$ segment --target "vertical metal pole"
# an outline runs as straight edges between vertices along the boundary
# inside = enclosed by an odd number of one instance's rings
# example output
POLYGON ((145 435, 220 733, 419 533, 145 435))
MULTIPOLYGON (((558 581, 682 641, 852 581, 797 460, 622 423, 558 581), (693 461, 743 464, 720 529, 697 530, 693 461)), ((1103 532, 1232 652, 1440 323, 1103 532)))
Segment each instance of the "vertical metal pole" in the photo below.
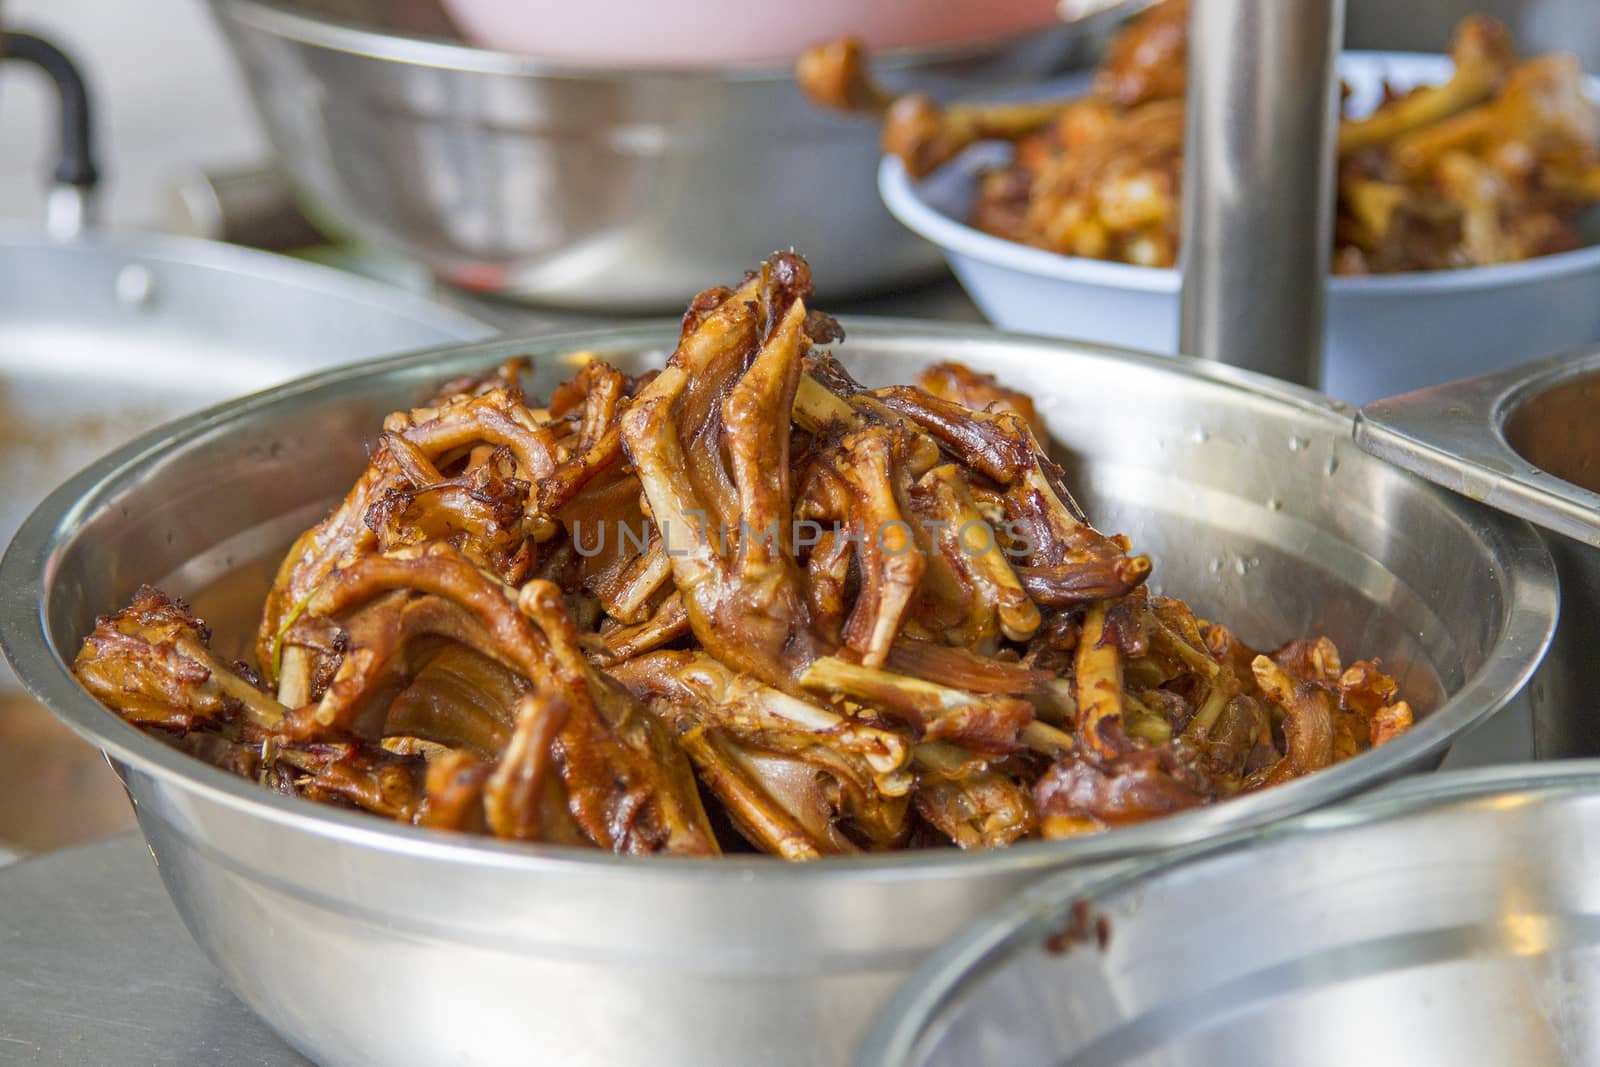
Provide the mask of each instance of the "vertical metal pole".
POLYGON ((1344 0, 1193 0, 1189 57, 1180 352, 1243 367, 1315 387, 1320 377, 1325 287, 1331 244, 1338 95, 1335 65, 1342 35, 1344 0))

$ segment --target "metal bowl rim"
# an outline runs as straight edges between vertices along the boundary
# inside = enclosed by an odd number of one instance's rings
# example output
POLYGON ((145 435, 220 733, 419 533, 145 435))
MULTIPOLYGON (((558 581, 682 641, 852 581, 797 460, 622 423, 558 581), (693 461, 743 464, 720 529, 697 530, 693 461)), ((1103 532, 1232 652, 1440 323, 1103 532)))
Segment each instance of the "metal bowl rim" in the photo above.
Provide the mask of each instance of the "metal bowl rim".
MULTIPOLYGON (((209 0, 219 16, 266 34, 323 50, 341 52, 367 60, 405 64, 472 74, 583 82, 625 83, 665 79, 680 82, 774 83, 793 82, 793 63, 756 62, 709 66, 609 66, 593 63, 566 63, 440 38, 412 35, 314 15, 283 0, 209 0)), ((999 34, 972 41, 881 50, 873 55, 875 68, 898 71, 992 55, 1041 33, 1062 32, 1113 16, 1116 6, 1074 23, 1051 23, 1034 30, 999 34)))
POLYGON ((391 284, 316 262, 202 238, 127 230, 92 230, 69 240, 53 239, 34 223, 0 221, 0 248, 24 251, 45 250, 127 258, 128 264, 159 263, 244 276, 263 282, 327 294, 350 304, 366 306, 415 323, 430 326, 462 343, 493 339, 501 331, 467 313, 391 284))
POLYGON ((1569 797, 1600 795, 1600 759, 1590 758, 1547 764, 1515 764, 1446 772, 1401 780, 1333 807, 1305 813, 1179 851, 1127 863, 1089 880, 1070 872, 1055 874, 1025 888, 934 951, 883 1007, 863 1040, 856 1062, 859 1067, 910 1067, 917 1044, 939 1013, 967 983, 992 966, 1001 965, 1011 951, 1061 927, 1063 910, 1110 900, 1188 866, 1242 850, 1267 847, 1282 841, 1396 821, 1491 798, 1534 803, 1569 797))
POLYGON ((1357 416, 1356 441, 1365 451, 1441 484, 1464 491, 1476 480, 1486 480, 1492 488, 1470 490, 1498 509, 1553 532, 1600 548, 1600 494, 1539 468, 1510 443, 1504 428, 1518 409, 1548 391, 1570 381, 1600 372, 1600 346, 1589 346, 1556 356, 1368 403, 1357 416))
MULTIPOLYGON (((1073 282, 1123 290, 1176 295, 1181 287, 1180 269, 1156 268, 1065 254, 1026 245, 982 231, 930 204, 897 157, 886 155, 880 161, 877 179, 884 206, 905 226, 946 251, 994 266, 1054 281, 1073 282)), ((1600 243, 1513 263, 1363 276, 1329 275, 1327 284, 1330 296, 1404 299, 1425 294, 1480 291, 1510 286, 1532 285, 1600 269, 1600 243)), ((1371 67, 1374 76, 1387 71, 1437 67, 1447 57, 1431 53, 1352 50, 1342 57, 1357 68, 1371 67)), ((969 152, 947 165, 968 175, 984 167, 984 161, 969 152)), ((1589 98, 1600 102, 1600 76, 1585 76, 1589 98)), ((1040 99, 1047 92, 1009 95, 1016 100, 1040 99)), ((1079 80, 1073 75, 1052 84, 1079 80)))
POLYGON ((1507 425, 1516 412, 1549 391, 1581 378, 1600 374, 1600 347, 1593 346, 1497 374, 1483 376, 1482 384, 1496 387, 1498 395, 1494 396, 1489 413, 1490 426, 1497 441, 1519 460, 1524 469, 1520 472, 1513 470, 1511 476, 1534 476, 1541 483, 1549 482, 1564 487, 1564 495, 1600 513, 1600 493, 1545 471, 1527 459, 1506 435, 1507 425))
MULTIPOLYGON (((1551 640, 1558 610, 1554 563, 1531 525, 1479 508, 1471 517, 1477 531, 1501 550, 1505 614, 1501 636, 1478 673, 1406 735, 1345 765, 1246 797, 1099 835, 1065 841, 1037 841, 989 851, 930 850, 788 865, 768 857, 723 857, 713 862, 675 857, 630 857, 589 850, 520 844, 429 830, 276 794, 195 759, 112 716, 80 687, 49 641, 43 612, 45 572, 52 554, 103 496, 114 495, 124 479, 168 454, 256 412, 353 380, 481 354, 486 365, 514 354, 548 355, 581 350, 669 351, 677 336, 678 324, 633 326, 448 346, 333 368, 215 407, 159 428, 103 458, 57 488, 26 520, 0 561, 0 647, 27 690, 67 725, 119 762, 234 810, 320 836, 445 862, 556 874, 566 870, 652 878, 793 879, 917 881, 971 869, 987 872, 1037 870, 1175 848, 1275 820, 1289 798, 1294 812, 1317 808, 1438 753, 1461 731, 1494 713, 1524 686, 1551 640)), ((1323 423, 1332 433, 1349 436, 1353 409, 1306 389, 1233 368, 965 325, 845 318, 847 335, 873 344, 925 349, 931 344, 964 342, 1107 360, 1192 380, 1323 423)), ((1451 511, 1475 507, 1443 494, 1451 511)), ((1418 478, 1418 491, 1442 492, 1418 478)))

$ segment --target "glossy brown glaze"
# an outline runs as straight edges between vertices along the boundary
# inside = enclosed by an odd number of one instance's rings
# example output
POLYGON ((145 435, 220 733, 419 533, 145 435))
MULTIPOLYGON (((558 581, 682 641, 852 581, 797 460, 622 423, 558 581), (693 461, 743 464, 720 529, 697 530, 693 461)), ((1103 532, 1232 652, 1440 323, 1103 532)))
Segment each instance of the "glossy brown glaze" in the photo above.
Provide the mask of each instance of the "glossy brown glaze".
POLYGON ((842 336, 836 323, 810 308, 810 268, 784 253, 734 287, 709 290, 691 302, 677 347, 661 372, 633 379, 590 359, 541 406, 521 392, 517 366, 451 384, 419 408, 389 416, 358 484, 284 559, 261 615, 253 666, 225 659, 189 608, 149 588, 87 636, 75 670, 108 708, 203 759, 270 788, 429 827, 627 852, 707 856, 733 845, 798 859, 948 843, 967 848, 1111 829, 1311 773, 1404 732, 1411 713, 1375 662, 1344 668, 1327 640, 1295 641, 1266 656, 1145 587, 1152 561, 1089 524, 1049 451, 1032 400, 962 366, 935 363, 912 385, 865 389, 823 346, 842 336))

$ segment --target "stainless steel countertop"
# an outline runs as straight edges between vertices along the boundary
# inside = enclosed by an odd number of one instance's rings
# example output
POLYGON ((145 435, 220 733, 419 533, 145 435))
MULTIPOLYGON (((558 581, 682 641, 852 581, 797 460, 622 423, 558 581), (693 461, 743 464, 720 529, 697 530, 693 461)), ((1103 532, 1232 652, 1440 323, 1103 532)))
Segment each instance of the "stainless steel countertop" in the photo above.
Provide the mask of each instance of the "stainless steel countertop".
POLYGON ((0 870, 0 1063, 39 1065, 117 1065, 127 1067, 195 1067, 206 1063, 244 1067, 308 1067, 308 1062, 293 1051, 226 990, 183 926, 163 887, 149 851, 135 833, 25 861, 0 870))

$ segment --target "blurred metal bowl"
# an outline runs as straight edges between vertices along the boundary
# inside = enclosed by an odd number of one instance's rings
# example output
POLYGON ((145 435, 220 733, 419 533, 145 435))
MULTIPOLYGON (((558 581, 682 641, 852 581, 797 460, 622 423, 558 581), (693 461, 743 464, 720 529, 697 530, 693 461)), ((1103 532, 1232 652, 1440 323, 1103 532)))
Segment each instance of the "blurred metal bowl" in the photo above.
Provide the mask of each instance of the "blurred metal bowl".
MULTIPOLYGON (((1599 244, 1522 262, 1472 268, 1364 276, 1333 276, 1328 279, 1326 336, 1321 387, 1329 395, 1358 404, 1600 341, 1600 304, 1593 297, 1600 280, 1599 244)), ((982 171, 1010 160, 1010 148, 986 144, 922 181, 912 181, 896 158, 883 158, 879 170, 880 194, 899 221, 943 249, 952 268, 988 319, 1001 328, 1177 353, 1181 271, 1064 255, 990 235, 967 224, 982 171)), ((1453 67, 1448 57, 1400 53, 1347 53, 1339 68, 1352 92, 1351 110, 1359 113, 1375 105, 1388 84, 1398 89, 1446 81, 1453 67)), ((1087 80, 1072 78, 1030 92, 1023 99, 1067 98, 1087 90, 1087 80)), ((1600 79, 1589 78, 1589 96, 1600 102, 1600 79)))
POLYGON ((566 375, 573 350, 598 354, 628 371, 656 365, 677 331, 658 327, 483 344, 321 374, 170 426, 83 472, 36 511, 0 562, 0 639, 19 676, 49 708, 105 750, 123 774, 162 876, 188 926, 239 996, 298 1048, 322 1064, 553 1063, 837 1064, 847 1061, 872 1014, 930 950, 1041 872, 1168 850, 1311 808, 1440 759, 1455 738, 1506 704, 1520 689, 1549 642, 1557 605, 1551 560, 1531 527, 1441 491, 1360 452, 1352 441, 1352 413, 1303 390, 1228 370, 965 327, 850 321, 842 355, 868 383, 905 382, 932 360, 957 359, 1034 393, 1088 511, 1154 557, 1156 583, 1259 644, 1326 632, 1349 655, 1381 655, 1420 714, 1414 730, 1366 755, 1269 791, 1102 835, 975 854, 941 850, 787 866, 771 859, 651 860, 440 834, 274 794, 187 757, 103 710, 71 677, 67 665, 94 619, 148 580, 187 595, 220 635, 246 636, 265 585, 289 541, 343 495, 367 462, 366 442, 389 411, 414 404, 439 382, 525 352, 535 356, 537 393, 566 375))
MULTIPOLYGON (((89 462, 151 428, 231 397, 246 394, 326 367, 370 357, 486 338, 497 332, 482 322, 410 292, 320 265, 214 242, 132 232, 87 234, 61 241, 27 224, 0 224, 0 409, 7 429, 0 436, 0 541, 8 540, 46 493, 89 462)), ((0 691, 16 689, 9 672, 0 667, 0 691)))
POLYGON ((1253 833, 1219 855, 1153 862, 1090 884, 1064 875, 1033 887, 944 949, 900 992, 874 1028, 858 1060, 859 1067, 964 1067, 973 1063, 1015 1067, 1269 1067, 1345 1067, 1356 1064, 1564 1067, 1600 1061, 1600 872, 1590 845, 1600 828, 1600 762, 1579 762, 1444 774, 1403 782, 1362 799, 1253 833))
MULTIPOLYGON (((572 308, 677 310, 684 293, 733 278, 780 246, 802 250, 837 295, 856 295, 938 275, 939 254, 893 221, 877 198, 873 175, 878 152, 876 122, 824 112, 804 99, 788 70, 765 67, 640 70, 578 68, 340 21, 348 0, 212 0, 212 8, 242 67, 283 166, 318 223, 425 262, 443 278, 468 289, 572 308)), ((884 56, 883 81, 899 91, 921 90, 948 97, 1025 84, 1091 58, 1115 23, 1108 11, 1082 24, 997 41, 884 56)))
POLYGON ((1600 621, 1593 610, 1600 601, 1600 420, 1600 350, 1590 349, 1378 402, 1363 408, 1356 439, 1369 452, 1440 485, 1538 525, 1557 564, 1564 605, 1551 653, 1528 689, 1536 750, 1541 758, 1600 755, 1600 621))

